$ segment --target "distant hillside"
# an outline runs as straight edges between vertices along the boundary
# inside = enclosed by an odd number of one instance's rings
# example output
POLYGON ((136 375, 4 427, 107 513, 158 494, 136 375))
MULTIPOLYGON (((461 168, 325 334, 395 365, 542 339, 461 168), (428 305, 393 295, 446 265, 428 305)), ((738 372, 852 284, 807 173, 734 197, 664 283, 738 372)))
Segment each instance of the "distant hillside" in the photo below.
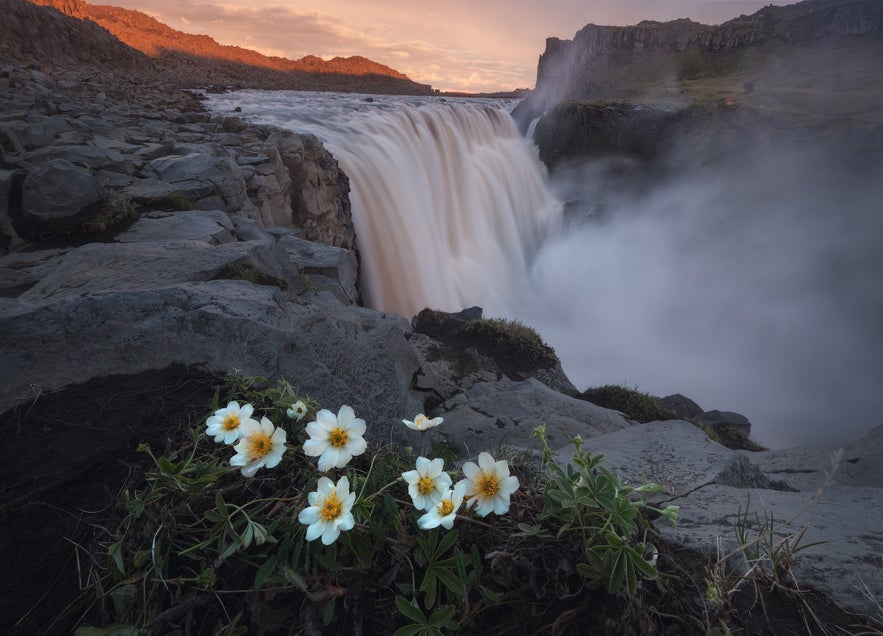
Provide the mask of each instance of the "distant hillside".
POLYGON ((141 12, 107 5, 92 5, 80 0, 30 0, 33 4, 53 8, 66 15, 80 20, 84 25, 97 24, 121 41, 157 62, 156 69, 162 79, 182 86, 229 85, 238 87, 357 91, 420 94, 432 93, 431 87, 413 82, 400 72, 363 57, 334 58, 328 61, 311 55, 297 60, 266 56, 241 47, 221 45, 206 35, 194 35, 175 30, 141 12))
POLYGON ((539 61, 534 103, 543 108, 564 99, 626 101, 675 106, 712 103, 729 98, 740 104, 790 113, 840 115, 852 117, 879 116, 883 95, 883 7, 881 0, 809 0, 791 5, 766 7, 757 12, 712 27, 683 19, 664 23, 649 21, 625 27, 586 25, 571 40, 549 39, 539 61))
POLYGON ((24 0, 0 0, 0 62, 5 63, 25 63, 58 66, 89 65, 108 71, 133 72, 151 68, 151 62, 144 54, 124 44, 99 25, 40 8, 24 0))

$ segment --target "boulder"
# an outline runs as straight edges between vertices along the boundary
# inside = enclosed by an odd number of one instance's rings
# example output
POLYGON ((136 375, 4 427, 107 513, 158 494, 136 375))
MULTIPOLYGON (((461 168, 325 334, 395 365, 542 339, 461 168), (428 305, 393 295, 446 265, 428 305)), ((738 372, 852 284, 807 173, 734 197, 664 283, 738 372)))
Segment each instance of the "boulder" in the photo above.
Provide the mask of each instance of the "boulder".
POLYGON ((102 189, 98 180, 90 170, 79 167, 64 159, 54 159, 34 166, 29 169, 22 186, 22 207, 25 215, 30 221, 43 224, 65 220, 78 215, 85 209, 102 200, 102 189))
POLYGON ((5 362, 1 370, 0 411, 5 411, 23 399, 102 376, 134 374, 164 369, 172 365, 198 366, 221 375, 237 368, 244 374, 287 379, 301 392, 332 408, 349 403, 371 426, 376 439, 387 439, 403 415, 421 408, 409 392, 409 382, 419 363, 404 334, 411 329, 403 318, 344 304, 328 291, 302 296, 295 290, 243 280, 211 279, 223 263, 247 255, 255 270, 286 256, 282 247, 239 243, 212 247, 199 241, 84 246, 60 256, 63 262, 48 270, 48 276, 16 298, 0 298, 0 328, 4 332, 0 353, 5 362), (168 257, 173 253, 186 256, 182 262, 168 257))
POLYGON ((149 165, 161 179, 174 185, 196 201, 196 209, 214 209, 219 202, 222 210, 235 213, 242 207, 246 199, 246 188, 243 176, 236 162, 231 157, 221 157, 200 153, 162 157, 151 161, 149 165))

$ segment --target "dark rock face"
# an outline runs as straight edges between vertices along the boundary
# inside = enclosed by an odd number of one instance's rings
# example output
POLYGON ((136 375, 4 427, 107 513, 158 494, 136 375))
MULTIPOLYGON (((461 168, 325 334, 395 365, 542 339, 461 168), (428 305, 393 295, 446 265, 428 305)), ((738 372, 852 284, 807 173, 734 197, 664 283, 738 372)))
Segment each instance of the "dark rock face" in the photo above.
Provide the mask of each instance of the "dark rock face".
POLYGON ((742 16, 718 26, 709 26, 683 19, 664 23, 645 21, 633 26, 622 27, 589 25, 578 31, 572 40, 548 39, 545 52, 540 56, 535 94, 541 109, 562 99, 571 98, 596 98, 599 92, 615 87, 616 77, 605 72, 609 69, 626 66, 644 60, 692 51, 699 55, 710 53, 725 54, 775 41, 797 43, 834 37, 880 36, 883 19, 883 5, 876 0, 813 0, 785 6, 768 6, 750 16, 742 16))
POLYGON ((0 41, 0 57, 5 60, 28 60, 32 63, 57 65, 90 64, 108 71, 117 71, 139 72, 153 65, 147 56, 124 44, 96 23, 82 20, 78 8, 79 3, 70 3, 71 15, 65 15, 58 10, 39 7, 25 0, 0 0, 0 28, 4 34, 0 41))

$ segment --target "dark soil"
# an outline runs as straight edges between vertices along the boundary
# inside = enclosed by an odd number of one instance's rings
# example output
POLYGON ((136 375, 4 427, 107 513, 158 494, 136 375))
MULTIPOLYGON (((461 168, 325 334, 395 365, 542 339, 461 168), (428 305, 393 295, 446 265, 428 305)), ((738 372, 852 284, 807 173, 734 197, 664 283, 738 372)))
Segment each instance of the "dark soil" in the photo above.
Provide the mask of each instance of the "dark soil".
POLYGON ((147 442, 160 451, 174 432, 197 425, 205 416, 220 379, 199 369, 174 368, 162 371, 95 379, 81 385, 41 396, 4 414, 0 422, 0 485, 0 562, 4 574, 0 578, 0 634, 70 634, 73 618, 58 619, 76 598, 85 582, 95 541, 107 541, 109 534, 103 525, 114 518, 113 502, 122 486, 140 482, 137 467, 145 458, 135 450, 140 442, 147 442))

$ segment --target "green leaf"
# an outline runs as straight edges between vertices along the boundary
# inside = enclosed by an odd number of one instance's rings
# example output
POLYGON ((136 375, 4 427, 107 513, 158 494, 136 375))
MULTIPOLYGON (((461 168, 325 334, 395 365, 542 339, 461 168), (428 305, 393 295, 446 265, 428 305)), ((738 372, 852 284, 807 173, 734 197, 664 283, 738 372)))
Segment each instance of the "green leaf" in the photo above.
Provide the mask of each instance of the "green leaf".
POLYGON ((453 529, 447 532, 435 551, 435 556, 436 558, 447 552, 456 542, 458 538, 458 533, 456 529, 453 529))
POLYGON ((429 620, 429 625, 440 629, 446 625, 453 617, 455 613, 455 607, 451 605, 446 605, 434 611, 429 620))
POLYGON ((418 625, 412 624, 400 628, 394 632, 393 636, 416 636, 419 634, 424 633, 425 629, 425 625, 418 625))
POLYGON ((415 623, 419 623, 421 625, 427 625, 427 620, 424 614, 416 605, 399 595, 397 595, 395 599, 396 607, 401 615, 415 623))
POLYGON ((125 576, 126 572, 122 554, 122 547, 121 542, 118 541, 110 545, 108 552, 117 570, 121 575, 125 576))
POLYGON ((238 551, 241 547, 240 540, 234 540, 217 558, 215 561, 215 567, 238 551))
POLYGON ((435 575, 442 583, 447 588, 455 595, 460 596, 464 590, 465 582, 460 579, 449 569, 442 567, 440 563, 439 566, 434 569, 435 575))
POLYGON ((331 598, 326 604, 323 613, 322 621, 325 626, 330 625, 334 617, 335 599, 331 598))
POLYGON ((290 567, 286 566, 283 569, 283 576, 287 581, 303 592, 307 592, 308 587, 305 581, 301 575, 290 567))
POLYGON ((259 590, 267 579, 274 571, 278 563, 279 554, 277 552, 271 555, 260 567, 255 574, 255 577, 252 589, 255 591, 259 590))

